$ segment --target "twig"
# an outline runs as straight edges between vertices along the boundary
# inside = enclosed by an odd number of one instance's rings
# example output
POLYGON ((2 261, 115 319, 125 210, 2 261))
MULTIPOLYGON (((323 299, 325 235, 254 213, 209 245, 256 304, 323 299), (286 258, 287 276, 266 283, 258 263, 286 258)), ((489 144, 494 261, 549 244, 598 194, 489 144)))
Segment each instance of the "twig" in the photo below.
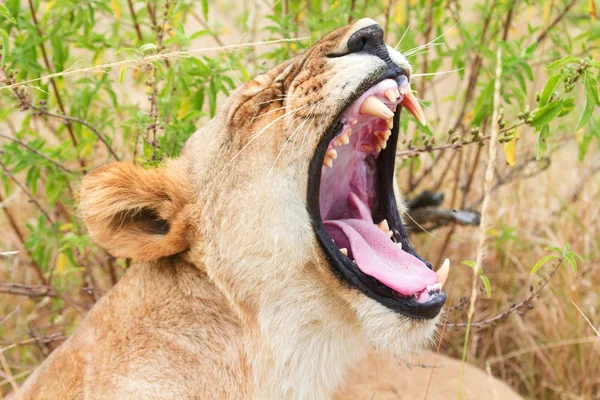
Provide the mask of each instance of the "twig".
POLYGON ((90 124, 84 120, 66 115, 56 114, 48 111, 42 108, 30 104, 28 105, 38 113, 52 117, 63 119, 63 120, 75 122, 84 126, 91 130, 105 146, 111 155, 118 161, 120 160, 116 153, 112 148, 103 135, 95 128, 90 124))
POLYGON ((32 285, 12 284, 0 282, 0 293, 23 296, 34 298, 39 297, 53 297, 57 298, 60 297, 54 288, 48 285, 38 285, 36 286, 32 285))
MULTIPOLYGON (((514 303, 506 310, 501 313, 489 318, 476 322, 471 322, 470 326, 472 327, 481 328, 489 325, 494 326, 496 322, 505 318, 512 313, 526 306, 538 296, 556 274, 564 259, 565 258, 559 258, 554 267, 551 271, 547 279, 545 279, 537 290, 533 290, 533 286, 530 286, 530 295, 525 298, 518 303, 514 303)), ((468 327, 468 322, 466 323, 448 323, 447 326, 451 328, 461 328, 468 327)))
MULTIPOLYGON (((47 281, 41 268, 37 262, 34 259, 29 249, 26 247, 24 235, 18 227, 12 214, 6 207, 2 208, 4 214, 21 245, 27 254, 30 262, 36 273, 38 277, 43 284, 47 284, 47 281)), ((0 202, 4 201, 0 194, 0 202)))
POLYGON ((139 41, 142 42, 143 38, 139 24, 137 20, 137 18, 133 4, 132 0, 126 0, 128 1, 128 5, 130 12, 133 24, 139 41))
POLYGON ((566 15, 570 10, 572 8, 576 5, 577 1, 578 0, 572 0, 558 16, 539 34, 536 40, 538 44, 542 42, 547 36, 551 29, 555 27, 566 15))
POLYGON ((10 349, 18 346, 22 346, 40 343, 44 344, 53 342, 58 341, 62 341, 68 339, 68 336, 62 332, 58 333, 50 334, 45 336, 32 338, 23 340, 15 343, 9 343, 3 342, 3 344, 7 346, 1 349, 0 350, 0 354, 10 349))
POLYGON ((573 300, 572 303, 583 317, 595 333, 596 335, 600 337, 600 333, 598 330, 591 322, 588 318, 583 312, 577 305, 573 300))
POLYGON ((54 165, 65 172, 75 176, 78 174, 71 170, 54 160, 42 153, 37 150, 28 144, 20 140, 1 133, 0 132, 0 137, 14 142, 26 148, 30 151, 54 165))
POLYGON ((0 161, 0 166, 4 171, 9 178, 23 191, 42 213, 53 226, 54 222, 47 211, 38 201, 26 187, 26 186, 21 183, 7 167, 5 164, 0 161))
POLYGON ((475 305, 477 297, 477 285, 483 259, 484 247, 487 234, 487 211, 489 207, 490 196, 494 175, 498 130, 497 122, 499 113, 502 64, 502 47, 498 47, 497 54, 493 104, 492 124, 491 131, 491 139, 488 156, 489 157, 484 179, 484 199, 482 205, 477 248, 475 264, 473 268, 472 287, 472 292, 468 311, 467 324, 463 349, 461 374, 460 375, 458 396, 460 392, 463 378, 470 330, 470 326, 475 309, 475 305))
MULTIPOLYGON (((40 47, 42 54, 44 62, 48 71, 52 70, 43 40, 44 36, 42 31, 39 25, 32 0, 28 0, 29 9, 35 26, 39 36, 42 40, 40 42, 40 47)), ((60 93, 54 80, 55 79, 49 79, 56 97, 59 108, 63 114, 67 114, 61 98, 60 93)), ((77 146, 78 142, 75 136, 70 122, 66 122, 68 132, 76 152, 77 152, 77 146)), ((85 162, 78 157, 80 163, 82 167, 85 166, 85 162)))

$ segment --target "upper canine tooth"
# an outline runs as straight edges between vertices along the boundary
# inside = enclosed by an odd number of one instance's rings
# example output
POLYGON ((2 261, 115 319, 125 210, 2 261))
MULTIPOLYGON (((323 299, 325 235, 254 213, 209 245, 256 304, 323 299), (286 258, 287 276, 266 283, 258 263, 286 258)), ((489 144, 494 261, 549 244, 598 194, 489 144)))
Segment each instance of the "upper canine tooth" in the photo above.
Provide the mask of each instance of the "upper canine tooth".
POLYGON ((443 287, 448 277, 449 273, 450 264, 449 259, 446 258, 441 267, 435 272, 436 274, 437 280, 439 284, 440 282, 441 287, 443 287))
POLYGON ((388 89, 384 94, 387 99, 391 102, 395 102, 398 96, 395 95, 395 91, 392 89, 388 89))
POLYGON ((378 118, 384 119, 393 118, 393 112, 380 100, 374 96, 369 96, 363 103, 360 108, 360 113, 374 116, 378 118))

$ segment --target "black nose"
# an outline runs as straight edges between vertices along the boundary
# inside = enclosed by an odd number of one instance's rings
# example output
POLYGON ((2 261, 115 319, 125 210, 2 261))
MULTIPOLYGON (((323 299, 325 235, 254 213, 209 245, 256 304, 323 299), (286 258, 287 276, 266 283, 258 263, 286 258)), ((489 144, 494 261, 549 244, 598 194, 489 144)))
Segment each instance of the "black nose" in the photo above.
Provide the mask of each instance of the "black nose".
POLYGON ((347 44, 350 53, 364 52, 376 55, 383 49, 387 56, 387 50, 384 43, 384 30, 378 25, 374 24, 361 29, 354 33, 349 39, 347 44))
POLYGON ((350 53, 364 53, 375 56, 385 61, 388 66, 388 72, 386 73, 386 77, 396 77, 402 74, 407 74, 403 70, 398 67, 391 59, 384 41, 384 31, 379 25, 373 24, 356 31, 348 40, 347 45, 350 53))

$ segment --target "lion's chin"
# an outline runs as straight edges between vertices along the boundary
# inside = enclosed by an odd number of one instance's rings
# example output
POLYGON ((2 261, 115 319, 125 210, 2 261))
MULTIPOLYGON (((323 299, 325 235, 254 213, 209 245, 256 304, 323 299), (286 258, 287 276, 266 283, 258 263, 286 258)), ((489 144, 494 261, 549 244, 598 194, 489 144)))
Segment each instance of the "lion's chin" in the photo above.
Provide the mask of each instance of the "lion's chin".
POLYGON ((416 319, 404 316, 393 311, 374 300, 363 295, 358 295, 352 303, 364 335, 371 346, 378 351, 389 353, 396 357, 405 359, 408 354, 429 347, 433 341, 440 316, 430 319, 416 319))

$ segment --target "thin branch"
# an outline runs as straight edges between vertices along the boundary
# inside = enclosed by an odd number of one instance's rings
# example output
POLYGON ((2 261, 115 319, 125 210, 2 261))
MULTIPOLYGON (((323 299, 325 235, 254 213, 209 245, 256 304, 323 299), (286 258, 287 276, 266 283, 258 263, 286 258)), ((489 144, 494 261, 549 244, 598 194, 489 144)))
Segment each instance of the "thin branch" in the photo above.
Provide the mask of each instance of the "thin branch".
POLYGON ((91 130, 106 147, 110 154, 118 161, 120 160, 116 153, 112 148, 103 135, 95 128, 90 124, 84 120, 66 115, 56 114, 48 111, 42 108, 29 104, 30 107, 40 114, 46 115, 52 117, 59 118, 68 121, 75 122, 84 126, 91 130))
POLYGON ((0 293, 23 296, 34 298, 39 297, 50 297, 59 298, 60 296, 53 287, 46 285, 32 285, 12 284, 0 282, 0 293))
POLYGON ((538 44, 542 42, 547 36, 552 28, 554 28, 566 15, 576 4, 578 0, 572 0, 565 8, 538 36, 536 40, 538 44))
POLYGON ((139 41, 141 42, 143 41, 143 37, 141 31, 137 18, 133 4, 132 0, 126 0, 128 1, 128 5, 130 12, 133 24, 139 41))
POLYGON ((6 165, 0 161, 0 168, 2 168, 8 177, 23 191, 42 213, 53 226, 54 222, 47 211, 32 194, 27 188, 27 187, 20 182, 6 165))
MULTIPOLYGON (((2 207, 2 211, 13 231, 20 243, 22 247, 28 256, 29 260, 37 275, 40 280, 43 284, 47 284, 47 281, 42 270, 40 266, 34 259, 29 249, 26 247, 24 235, 18 227, 12 214, 7 207, 2 207)), ((0 196, 0 202, 4 201, 1 194, 0 196)))
POLYGON ((30 151, 54 165, 65 172, 75 176, 78 174, 59 163, 42 153, 37 150, 28 144, 20 140, 1 133, 0 132, 0 137, 9 140, 18 144, 26 148, 30 151))
MULTIPOLYGON (((489 318, 476 322, 470 323, 471 327, 481 328, 488 326, 494 326, 496 322, 505 318, 512 313, 526 306, 537 297, 547 285, 557 272, 564 259, 565 258, 560 258, 550 273, 547 279, 545 279, 537 290, 533 290, 533 286, 530 286, 530 295, 525 298, 518 303, 513 303, 508 309, 501 313, 489 318)), ((447 326, 453 328, 460 328, 467 327, 469 323, 447 323, 447 326)))
MULTIPOLYGON (((52 70, 47 53, 43 40, 44 36, 42 31, 39 25, 34 7, 32 0, 28 0, 29 9, 35 26, 39 36, 42 40, 40 42, 40 48, 42 53, 43 59, 47 69, 51 72, 52 70)), ((58 88, 54 79, 49 79, 56 97, 59 108, 63 114, 67 114, 61 98, 58 88)), ((78 142, 75 136, 70 122, 66 122, 67 128, 72 144, 76 151, 78 142)), ((85 162, 83 160, 79 159, 81 166, 85 166, 85 162)))

